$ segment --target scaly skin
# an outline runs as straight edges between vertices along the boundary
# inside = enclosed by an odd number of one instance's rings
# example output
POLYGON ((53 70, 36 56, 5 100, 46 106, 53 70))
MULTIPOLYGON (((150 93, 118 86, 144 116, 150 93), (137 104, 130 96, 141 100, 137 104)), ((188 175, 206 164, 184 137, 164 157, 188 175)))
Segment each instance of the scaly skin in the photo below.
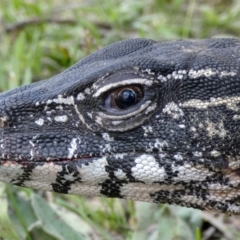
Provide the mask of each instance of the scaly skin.
POLYGON ((120 42, 107 47, 87 57, 62 73, 50 79, 19 88, 0 94, 0 180, 20 186, 71 194, 125 198, 142 201, 158 202, 223 212, 240 213, 240 41, 235 39, 182 40, 164 43, 143 39, 135 39, 120 42))

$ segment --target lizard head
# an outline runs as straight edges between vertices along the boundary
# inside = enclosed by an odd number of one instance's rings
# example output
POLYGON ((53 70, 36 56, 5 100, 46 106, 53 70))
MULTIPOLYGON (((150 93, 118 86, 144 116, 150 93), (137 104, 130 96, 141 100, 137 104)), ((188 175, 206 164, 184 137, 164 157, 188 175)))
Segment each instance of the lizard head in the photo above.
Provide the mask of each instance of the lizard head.
POLYGON ((143 39, 136 39, 119 42, 94 53, 60 74, 50 79, 25 86, 0 94, 0 180, 21 186, 70 194, 124 198, 142 201, 158 202, 211 210, 236 213, 240 211, 240 41, 235 39, 182 40, 164 43, 143 39))

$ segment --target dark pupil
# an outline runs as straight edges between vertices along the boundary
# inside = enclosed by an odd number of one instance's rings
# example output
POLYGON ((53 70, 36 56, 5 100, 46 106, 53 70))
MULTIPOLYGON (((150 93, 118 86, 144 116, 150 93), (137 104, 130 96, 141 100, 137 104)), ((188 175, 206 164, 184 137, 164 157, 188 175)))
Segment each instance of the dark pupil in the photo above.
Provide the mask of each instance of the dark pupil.
POLYGON ((124 109, 129 107, 133 105, 136 101, 136 94, 133 90, 129 89, 125 89, 123 90, 118 94, 116 99, 115 100, 116 106, 121 109, 124 109))

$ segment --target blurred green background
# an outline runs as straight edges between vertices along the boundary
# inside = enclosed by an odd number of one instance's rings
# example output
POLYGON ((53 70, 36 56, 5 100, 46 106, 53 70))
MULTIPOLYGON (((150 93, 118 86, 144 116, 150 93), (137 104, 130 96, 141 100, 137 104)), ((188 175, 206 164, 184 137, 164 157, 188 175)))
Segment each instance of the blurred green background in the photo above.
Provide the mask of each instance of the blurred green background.
MULTIPOLYGON (((188 0, 91 0, 86 1, 50 0, 46 1, 36 0, 0 0, 0 92, 22 85, 50 77, 60 72, 92 52, 112 43, 123 39, 141 37, 164 41, 185 38, 234 37, 240 37, 240 0, 188 0)), ((196 210, 170 206, 145 203, 136 203, 129 201, 113 199, 88 198, 47 193, 0 184, 0 239, 12 240, 19 239, 49 240, 60 239, 97 239, 166 240, 170 239, 177 240, 239 239, 240 220, 236 217, 230 217, 219 214, 203 213, 196 210)))

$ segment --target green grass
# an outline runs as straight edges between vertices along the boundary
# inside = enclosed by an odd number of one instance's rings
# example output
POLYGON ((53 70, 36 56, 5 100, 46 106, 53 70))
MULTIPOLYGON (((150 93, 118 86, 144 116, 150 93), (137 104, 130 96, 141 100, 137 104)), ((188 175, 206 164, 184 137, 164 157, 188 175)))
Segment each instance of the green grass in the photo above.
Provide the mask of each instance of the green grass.
MULTIPOLYGON (((158 40, 170 40, 181 38, 236 37, 240 37, 240 2, 236 0, 215 0, 211 1, 181 0, 107 0, 83 1, 53 0, 44 1, 30 0, 1 0, 0 17, 0 91, 5 91, 19 86, 50 77, 60 72, 90 53, 116 41, 128 38, 143 37, 158 40)), ((188 240, 215 239, 226 239, 229 235, 233 239, 240 239, 239 234, 233 229, 227 231, 214 225, 211 221, 203 216, 200 211, 172 206, 143 203, 114 199, 87 198, 34 191, 2 184, 0 184, 0 239, 33 239, 126 239, 132 240, 157 239, 188 240), (209 229, 213 231, 211 236, 205 237, 209 229)), ((220 221, 221 217, 216 217, 214 221, 220 221)), ((224 225, 227 229, 229 225, 224 225)))

